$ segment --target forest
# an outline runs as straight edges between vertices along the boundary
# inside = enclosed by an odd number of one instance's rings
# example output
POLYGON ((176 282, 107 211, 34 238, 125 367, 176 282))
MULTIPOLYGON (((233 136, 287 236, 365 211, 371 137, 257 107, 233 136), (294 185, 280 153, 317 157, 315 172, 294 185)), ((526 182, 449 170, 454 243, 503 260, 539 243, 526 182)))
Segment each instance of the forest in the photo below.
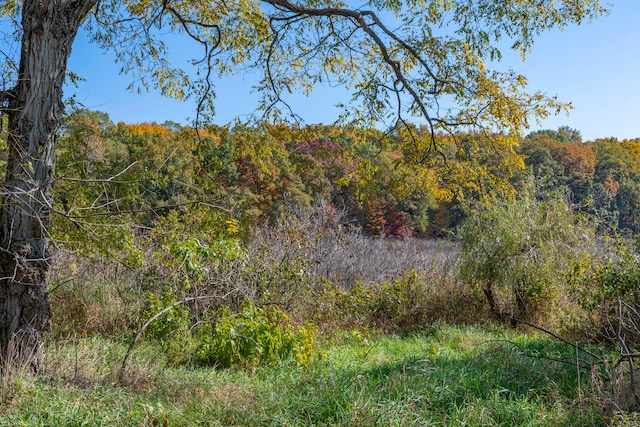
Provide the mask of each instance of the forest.
POLYGON ((343 128, 333 125, 259 125, 210 126, 198 131, 175 123, 113 124, 104 113, 79 110, 70 115, 65 124, 57 160, 58 174, 54 191, 60 206, 57 217, 63 230, 86 225, 82 218, 112 218, 135 225, 142 234, 172 212, 196 209, 195 204, 215 205, 226 221, 234 222, 243 233, 256 226, 278 223, 294 207, 305 211, 321 204, 341 218, 339 225, 367 236, 400 238, 440 238, 452 235, 458 225, 481 206, 490 206, 496 199, 513 198, 532 190, 540 201, 561 194, 576 212, 592 216, 601 231, 632 235, 640 233, 640 139, 618 141, 615 137, 583 142, 579 130, 566 127, 532 132, 515 144, 508 138, 495 135, 489 145, 482 134, 466 133, 432 136, 428 128, 400 127, 386 133, 375 129, 343 128))

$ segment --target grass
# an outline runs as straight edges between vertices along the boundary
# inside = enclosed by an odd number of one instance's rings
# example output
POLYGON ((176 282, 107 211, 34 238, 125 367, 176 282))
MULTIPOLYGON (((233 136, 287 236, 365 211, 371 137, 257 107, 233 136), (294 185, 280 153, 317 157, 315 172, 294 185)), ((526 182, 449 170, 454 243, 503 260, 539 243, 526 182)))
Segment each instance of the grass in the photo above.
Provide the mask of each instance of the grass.
POLYGON ((124 381, 117 380, 117 371, 127 345, 100 337, 49 343, 45 349, 42 376, 18 375, 1 390, 0 425, 23 426, 381 426, 500 426, 536 426, 605 425, 581 384, 588 380, 588 372, 579 373, 574 366, 534 356, 548 355, 569 360, 576 358, 573 349, 539 335, 524 335, 495 326, 457 326, 437 325, 422 333, 409 336, 389 335, 371 338, 361 331, 337 332, 324 339, 312 364, 305 368, 285 362, 275 367, 261 368, 251 372, 176 367, 168 365, 154 345, 144 342, 137 348, 124 381))

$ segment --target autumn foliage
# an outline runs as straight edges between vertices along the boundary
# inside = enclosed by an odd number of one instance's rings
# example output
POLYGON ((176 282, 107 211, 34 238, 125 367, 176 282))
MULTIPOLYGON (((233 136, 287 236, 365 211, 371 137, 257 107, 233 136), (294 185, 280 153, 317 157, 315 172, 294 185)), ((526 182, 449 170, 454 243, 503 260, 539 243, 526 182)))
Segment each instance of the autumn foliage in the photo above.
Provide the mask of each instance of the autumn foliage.
POLYGON ((345 226, 375 236, 442 236, 455 227, 478 204, 488 206, 497 198, 511 197, 520 192, 529 176, 535 179, 540 199, 551 193, 564 192, 578 209, 601 216, 607 227, 640 231, 640 196, 640 142, 634 141, 600 140, 586 143, 561 140, 558 132, 534 133, 523 139, 496 135, 489 141, 481 134, 432 135, 421 127, 401 127, 388 134, 376 130, 315 125, 304 127, 265 124, 256 126, 210 126, 199 131, 172 123, 113 124, 105 114, 81 110, 68 117, 58 153, 58 180, 54 188, 60 207, 56 233, 65 242, 81 235, 76 230, 85 230, 98 223, 122 223, 122 218, 141 227, 150 227, 173 210, 185 210, 198 203, 223 208, 227 217, 247 226, 275 222, 291 206, 309 207, 320 201, 326 202, 345 219, 345 226))

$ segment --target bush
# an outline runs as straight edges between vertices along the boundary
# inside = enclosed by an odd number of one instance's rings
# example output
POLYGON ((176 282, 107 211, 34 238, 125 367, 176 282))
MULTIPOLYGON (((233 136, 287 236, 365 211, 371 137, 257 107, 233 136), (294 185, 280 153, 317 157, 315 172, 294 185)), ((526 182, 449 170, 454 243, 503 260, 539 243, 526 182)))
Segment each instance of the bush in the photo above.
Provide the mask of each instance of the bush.
POLYGON ((195 361, 201 364, 223 368, 237 367, 252 368, 262 365, 273 365, 292 357, 301 365, 309 364, 312 356, 314 345, 314 329, 308 325, 295 327, 290 321, 289 316, 275 306, 260 308, 248 301, 239 313, 235 313, 226 307, 219 309, 210 321, 197 328, 195 334, 197 345, 195 351, 195 361))
POLYGON ((264 365, 270 365, 292 358, 301 365, 308 365, 313 354, 315 339, 315 330, 311 325, 295 326, 287 314, 276 306, 261 308, 250 302, 246 302, 237 314, 227 306, 205 312, 201 312, 193 317, 185 304, 178 304, 173 294, 169 292, 161 297, 150 296, 150 308, 147 312, 150 318, 165 308, 174 305, 172 309, 162 315, 149 325, 146 334, 160 343, 169 361, 178 364, 189 361, 195 364, 223 368, 234 368, 251 369, 264 365))
MULTIPOLYGON (((145 332, 146 336, 156 340, 161 344, 164 353, 169 361, 175 364, 185 363, 190 357, 190 353, 193 346, 193 339, 190 327, 192 322, 192 318, 186 305, 180 304, 175 306, 150 324, 145 332)), ((171 290, 161 296, 149 294, 147 303, 148 307, 145 313, 145 319, 149 319, 164 309, 173 305, 179 301, 171 290)))
POLYGON ((137 268, 132 270, 125 267, 120 263, 100 256, 93 257, 76 255, 62 251, 55 251, 51 269, 49 273, 50 293, 52 312, 52 338, 86 337, 98 334, 104 336, 119 337, 140 326, 141 315, 144 310, 145 297, 140 284, 145 283, 141 269, 137 268))
MULTIPOLYGON (((607 373, 610 379, 603 398, 605 413, 612 409, 636 412, 640 410, 640 387, 637 382, 638 372, 637 365, 640 347, 640 246, 629 239, 618 238, 600 243, 598 253, 575 266, 572 276, 574 296, 593 317, 593 336, 615 347, 618 357, 607 373)), ((614 425, 638 425, 631 422, 621 422, 629 418, 619 413, 619 423, 614 425)))
POLYGON ((638 244, 623 238, 606 238, 598 244, 597 250, 580 260, 576 260, 569 276, 572 286, 572 294, 582 307, 592 313, 596 321, 600 322, 597 329, 602 330, 604 323, 610 323, 613 319, 618 301, 634 305, 640 296, 640 253, 638 244))
POLYGON ((357 282, 354 286, 347 288, 327 282, 325 288, 316 295, 314 311, 319 321, 325 328, 344 329, 365 329, 372 328, 385 333, 408 332, 430 328, 434 322, 474 323, 488 320, 489 316, 481 300, 468 287, 462 286, 440 269, 426 270, 409 270, 389 281, 379 282, 357 282))
POLYGON ((563 196, 557 195, 543 201, 536 200, 531 193, 515 200, 499 201, 469 217, 458 232, 461 244, 458 262, 458 274, 460 279, 475 289, 480 289, 484 294, 491 310, 499 319, 512 321, 516 318, 531 320, 539 320, 550 313, 555 298, 564 288, 566 274, 575 259, 580 257, 584 247, 592 242, 593 230, 573 212, 563 196))

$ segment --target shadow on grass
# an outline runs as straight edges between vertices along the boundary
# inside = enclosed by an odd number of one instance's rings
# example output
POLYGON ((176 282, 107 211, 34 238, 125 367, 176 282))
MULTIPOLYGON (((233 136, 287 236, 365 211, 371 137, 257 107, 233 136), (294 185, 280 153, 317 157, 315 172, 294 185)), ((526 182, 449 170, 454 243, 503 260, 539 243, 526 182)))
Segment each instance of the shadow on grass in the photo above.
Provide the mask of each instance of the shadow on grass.
MULTIPOLYGON (((589 371, 579 371, 572 365, 540 358, 547 355, 560 359, 575 360, 575 350, 561 343, 533 335, 522 335, 496 328, 434 326, 422 335, 381 337, 369 341, 350 333, 341 344, 326 346, 326 355, 305 368, 287 362, 275 367, 265 367, 254 372, 176 369, 152 364, 150 369, 139 367, 148 377, 148 384, 124 387, 109 383, 109 376, 100 376, 93 386, 84 387, 77 384, 40 382, 24 383, 15 391, 12 405, 0 412, 0 425, 117 425, 128 426, 151 425, 190 426, 196 425, 263 426, 544 426, 595 426, 604 424, 589 397, 589 371)), ((121 347, 101 341, 91 341, 89 348, 97 350, 95 358, 86 357, 87 361, 113 366, 105 355, 121 347)), ((149 347, 148 356, 154 356, 153 347, 149 347)), ((97 367, 94 373, 99 374, 104 371, 97 367)))
POLYGON ((465 350, 452 349, 427 341, 423 351, 390 362, 372 363, 363 358, 360 365, 353 361, 345 368, 309 378, 293 390, 288 422, 297 425, 501 425, 509 426, 528 425, 604 425, 593 403, 588 399, 589 371, 579 370, 570 362, 576 360, 575 349, 560 343, 537 338, 516 342, 504 340, 488 341, 465 350), (569 362, 550 361, 546 356, 569 362))

